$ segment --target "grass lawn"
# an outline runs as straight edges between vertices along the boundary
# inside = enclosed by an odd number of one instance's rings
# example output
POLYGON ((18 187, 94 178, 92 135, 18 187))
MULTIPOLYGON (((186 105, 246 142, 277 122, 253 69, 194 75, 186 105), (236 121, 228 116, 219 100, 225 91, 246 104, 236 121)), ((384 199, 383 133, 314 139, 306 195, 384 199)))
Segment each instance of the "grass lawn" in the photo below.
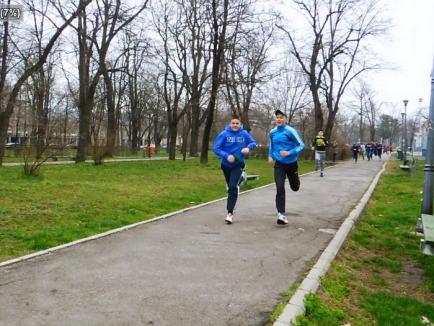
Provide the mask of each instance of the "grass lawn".
MULTIPOLYGON (((126 225, 145 220, 170 212, 226 196, 223 176, 217 159, 213 157, 207 165, 201 165, 197 159, 182 161, 148 161, 107 163, 100 166, 89 164, 61 165, 47 165, 42 167, 41 175, 37 177, 27 177, 22 174, 22 167, 0 167, 0 261, 48 248, 126 225)), ((247 160, 247 173, 261 175, 259 180, 250 181, 242 190, 246 190, 273 182, 273 170, 264 160, 251 159, 247 160)), ((300 174, 313 169, 313 161, 300 161, 300 174)))
POLYGON ((420 201, 423 182, 423 162, 419 162, 415 176, 411 177, 399 169, 400 161, 390 161, 367 207, 331 267, 327 275, 322 278, 320 289, 317 294, 310 294, 306 301, 306 315, 298 318, 296 326, 317 325, 337 326, 348 325, 355 326, 378 325, 402 326, 423 325, 434 325, 434 257, 423 255, 419 249, 419 239, 414 232, 416 221, 420 214, 420 201))

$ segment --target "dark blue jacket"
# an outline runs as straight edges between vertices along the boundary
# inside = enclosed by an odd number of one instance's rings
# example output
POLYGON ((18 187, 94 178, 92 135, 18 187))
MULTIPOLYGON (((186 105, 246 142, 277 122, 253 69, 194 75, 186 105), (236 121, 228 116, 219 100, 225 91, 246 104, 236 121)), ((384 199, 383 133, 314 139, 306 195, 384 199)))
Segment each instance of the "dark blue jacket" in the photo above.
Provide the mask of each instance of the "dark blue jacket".
POLYGON ((233 131, 231 127, 227 126, 217 137, 214 143, 213 150, 216 155, 221 159, 223 165, 230 168, 238 166, 244 163, 245 158, 241 151, 243 148, 247 147, 251 150, 256 147, 256 142, 254 138, 245 130, 241 127, 238 131, 233 131), (227 159, 229 155, 235 156, 236 161, 232 163, 228 162, 227 159))

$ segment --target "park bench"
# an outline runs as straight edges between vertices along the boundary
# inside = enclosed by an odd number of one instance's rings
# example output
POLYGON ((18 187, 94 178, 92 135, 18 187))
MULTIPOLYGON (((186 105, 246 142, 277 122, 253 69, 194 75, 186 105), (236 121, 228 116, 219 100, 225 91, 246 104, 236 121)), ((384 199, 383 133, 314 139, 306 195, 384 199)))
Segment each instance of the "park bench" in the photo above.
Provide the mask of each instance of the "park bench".
POLYGON ((420 248, 423 253, 429 255, 434 256, 434 216, 427 214, 422 214, 420 218, 416 227, 416 230, 418 234, 423 236, 423 239, 421 239, 420 248))
POLYGON ((250 180, 255 180, 259 179, 259 175, 250 174, 252 175, 247 174, 247 173, 244 169, 243 174, 243 179, 241 183, 241 185, 245 185, 250 180))
POLYGON ((408 171, 408 173, 412 175, 416 166, 416 161, 413 157, 411 160, 405 160, 402 165, 400 165, 401 170, 408 171))
POLYGON ((259 179, 259 175, 246 175, 246 180, 255 180, 259 179))

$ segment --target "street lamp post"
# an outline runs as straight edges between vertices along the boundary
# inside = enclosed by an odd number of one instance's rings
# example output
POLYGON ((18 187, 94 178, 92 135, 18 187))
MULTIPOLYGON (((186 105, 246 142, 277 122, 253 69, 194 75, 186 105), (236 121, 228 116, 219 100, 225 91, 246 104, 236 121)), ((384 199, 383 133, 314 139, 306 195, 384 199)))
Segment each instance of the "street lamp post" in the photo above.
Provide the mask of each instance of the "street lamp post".
POLYGON ((389 131, 388 129, 389 133, 388 132, 389 136, 389 144, 390 148, 392 146, 392 142, 393 128, 393 122, 394 121, 390 120, 388 122, 389 131))
POLYGON ((400 143, 401 149, 401 160, 405 159, 404 158, 404 113, 401 113, 401 139, 400 143))
POLYGON ((404 106, 404 113, 402 113, 403 117, 403 124, 404 142, 403 155, 404 165, 406 164, 407 158, 407 150, 408 146, 407 141, 407 128, 406 117, 407 105, 409 101, 409 100, 404 99, 406 100, 403 100, 404 106))
MULTIPOLYGON (((422 138, 423 138, 421 122, 422 106, 423 98, 419 98, 418 103, 419 101, 418 119, 418 126, 417 124, 418 129, 418 133, 419 139, 418 138, 419 148, 422 155, 423 142, 422 138)), ((414 152, 414 149, 413 150, 414 152)))

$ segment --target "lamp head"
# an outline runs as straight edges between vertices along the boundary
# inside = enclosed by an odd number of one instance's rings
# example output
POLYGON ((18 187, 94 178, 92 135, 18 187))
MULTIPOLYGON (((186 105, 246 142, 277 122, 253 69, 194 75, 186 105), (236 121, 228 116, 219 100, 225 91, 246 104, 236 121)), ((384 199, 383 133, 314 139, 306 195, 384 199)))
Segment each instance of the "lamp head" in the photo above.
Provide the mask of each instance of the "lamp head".
POLYGON ((407 106, 408 102, 409 102, 409 100, 405 100, 407 99, 403 100, 404 106, 407 106))

